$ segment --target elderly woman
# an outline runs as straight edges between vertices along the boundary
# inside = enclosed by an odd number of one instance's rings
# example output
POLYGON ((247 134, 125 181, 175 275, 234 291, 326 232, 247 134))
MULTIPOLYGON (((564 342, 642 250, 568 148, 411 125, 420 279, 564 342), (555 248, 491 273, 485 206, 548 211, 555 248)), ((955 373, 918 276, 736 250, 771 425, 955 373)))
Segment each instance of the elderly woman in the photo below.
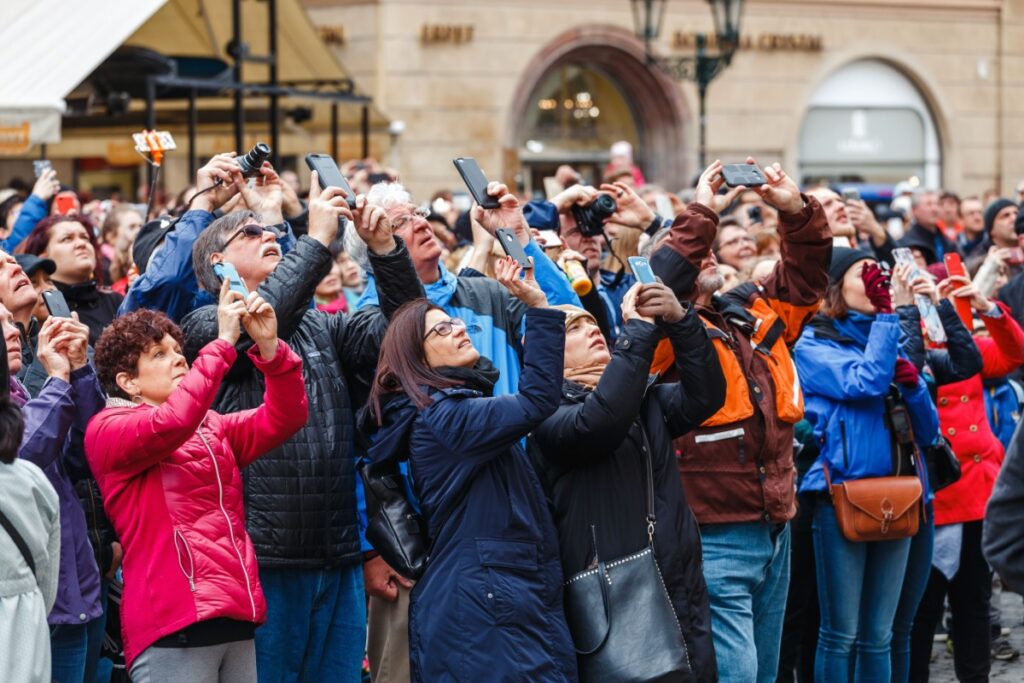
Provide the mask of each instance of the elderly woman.
MULTIPOLYGON (((409 617, 410 655, 413 681, 575 681, 577 677, 573 646, 563 614, 557 536, 538 477, 521 443, 558 405, 564 336, 564 313, 546 308, 546 297, 536 288, 526 315, 524 367, 517 394, 492 397, 497 372, 482 359, 466 332, 465 323, 424 299, 407 302, 393 317, 383 340, 379 366, 369 402, 378 426, 373 436, 375 444, 393 444, 409 461, 414 493, 420 502, 434 546, 424 574, 411 593, 409 617)), ((392 456, 372 447, 371 458, 392 456)))
POLYGON ((240 470, 267 451, 279 446, 306 422, 308 412, 300 358, 278 337, 275 310, 253 291, 246 300, 224 284, 218 309, 219 337, 205 346, 190 369, 182 355, 182 331, 163 314, 143 309, 116 320, 101 337, 95 355, 101 378, 111 397, 111 406, 89 423, 85 450, 104 498, 104 505, 124 548, 123 568, 125 583, 121 611, 126 663, 133 681, 255 681, 254 628, 265 620, 266 606, 259 580, 254 547, 246 532, 240 470), (210 410, 222 381, 236 359, 241 324, 255 343, 248 356, 265 378, 264 404, 259 408, 222 415, 210 410))
POLYGON ((532 433, 534 463, 546 484, 558 532, 563 571, 568 578, 591 568, 598 557, 606 562, 641 551, 647 546, 645 446, 649 446, 654 485, 654 511, 657 522, 653 540, 655 556, 683 634, 694 680, 710 683, 718 679, 711 634, 709 601, 701 567, 701 545, 697 523, 689 509, 676 466, 673 440, 699 425, 722 406, 725 396, 725 381, 715 350, 692 308, 685 313, 672 291, 662 284, 636 285, 625 296, 622 307, 625 323, 614 352, 610 353, 595 319, 583 309, 567 306, 566 333, 561 407, 532 433), (651 386, 648 374, 656 345, 664 334, 672 342, 679 382, 651 386))
MULTIPOLYGON (((100 599, 100 574, 88 537, 85 515, 74 489, 74 483, 88 476, 83 447, 83 438, 89 419, 102 409, 104 398, 92 366, 87 359, 87 328, 76 320, 50 317, 39 329, 36 355, 47 377, 37 396, 33 398, 16 378, 10 381, 12 401, 20 406, 25 423, 25 435, 18 454, 20 458, 40 467, 58 495, 60 507, 60 569, 56 601, 48 616, 52 657, 52 679, 60 681, 82 679, 85 672, 90 622, 104 614, 100 599)), ((22 364, 20 337, 10 312, 0 304, 0 323, 3 327, 10 372, 17 374, 22 364)))

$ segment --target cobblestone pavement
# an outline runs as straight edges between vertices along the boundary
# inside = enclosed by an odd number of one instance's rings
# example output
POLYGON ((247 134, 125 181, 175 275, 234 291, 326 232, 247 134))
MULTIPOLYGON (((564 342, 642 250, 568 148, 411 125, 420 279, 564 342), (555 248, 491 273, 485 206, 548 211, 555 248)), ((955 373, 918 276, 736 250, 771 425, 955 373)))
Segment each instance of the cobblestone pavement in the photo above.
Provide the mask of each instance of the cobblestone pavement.
MULTIPOLYGON (((1024 626, 1021 621, 1024 616, 1024 604, 1020 595, 1003 591, 1000 597, 1002 612, 1002 627, 1011 629, 1009 640, 1018 651, 1024 652, 1024 626)), ((955 683, 957 679, 954 671, 953 658, 948 652, 944 643, 936 643, 933 647, 933 654, 938 654, 931 667, 930 676, 930 683, 955 683)), ((1012 662, 993 661, 990 677, 992 682, 1021 683, 1024 679, 1024 657, 1012 662)))

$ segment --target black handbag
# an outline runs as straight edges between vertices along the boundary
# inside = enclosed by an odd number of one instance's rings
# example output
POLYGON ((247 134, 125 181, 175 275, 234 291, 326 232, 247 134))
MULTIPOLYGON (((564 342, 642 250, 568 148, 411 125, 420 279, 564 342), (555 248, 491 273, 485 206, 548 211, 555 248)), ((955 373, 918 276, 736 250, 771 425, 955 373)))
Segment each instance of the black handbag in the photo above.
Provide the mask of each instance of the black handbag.
POLYGON ((937 492, 959 481, 962 475, 961 466, 959 461, 945 437, 940 436, 937 442, 925 449, 925 461, 928 474, 929 484, 933 492, 937 492))
POLYGON ((400 471, 398 461, 393 459, 384 459, 378 462, 372 462, 362 457, 356 466, 363 480, 367 517, 366 538, 389 566, 399 574, 411 580, 418 580, 424 572, 431 547, 426 521, 413 507, 406 496, 405 481, 400 471))
POLYGON ((642 431, 646 473, 647 547, 631 555, 606 562, 597 557, 597 566, 569 578, 564 585, 565 613, 578 657, 579 679, 584 682, 618 683, 623 682, 685 682, 695 680, 681 629, 654 554, 653 541, 655 527, 653 471, 649 445, 642 431))

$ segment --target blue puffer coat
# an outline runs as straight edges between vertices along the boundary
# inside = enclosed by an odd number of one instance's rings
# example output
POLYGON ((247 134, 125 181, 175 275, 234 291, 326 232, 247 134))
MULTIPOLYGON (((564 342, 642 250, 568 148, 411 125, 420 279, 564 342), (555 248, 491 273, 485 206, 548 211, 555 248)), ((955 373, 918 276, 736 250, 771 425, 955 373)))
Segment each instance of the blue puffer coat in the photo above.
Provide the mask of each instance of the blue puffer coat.
MULTIPOLYGON (((813 425, 814 435, 821 445, 819 457, 802 480, 800 491, 823 491, 827 488, 822 469, 822 461, 828 462, 833 483, 872 477, 892 475, 892 448, 884 417, 884 397, 892 383, 897 355, 903 355, 899 345, 900 332, 899 317, 895 314, 878 314, 873 318, 852 312, 845 320, 834 320, 818 316, 805 330, 796 345, 794 355, 805 399, 805 416, 813 425)), ((939 427, 938 414, 923 377, 914 388, 899 387, 909 413, 918 447, 922 449, 936 441, 939 427)))
POLYGON ((422 410, 410 425, 388 419, 400 413, 402 400, 390 402, 380 439, 388 439, 388 429, 408 429, 409 459, 415 491, 435 543, 425 574, 412 591, 409 618, 410 654, 414 682, 462 681, 468 683, 508 681, 559 682, 576 680, 576 656, 562 609, 562 579, 556 531, 537 475, 520 441, 554 412, 560 403, 564 344, 564 313, 550 309, 530 309, 526 314, 525 365, 516 394, 491 398, 463 387, 431 391, 434 403, 422 410))

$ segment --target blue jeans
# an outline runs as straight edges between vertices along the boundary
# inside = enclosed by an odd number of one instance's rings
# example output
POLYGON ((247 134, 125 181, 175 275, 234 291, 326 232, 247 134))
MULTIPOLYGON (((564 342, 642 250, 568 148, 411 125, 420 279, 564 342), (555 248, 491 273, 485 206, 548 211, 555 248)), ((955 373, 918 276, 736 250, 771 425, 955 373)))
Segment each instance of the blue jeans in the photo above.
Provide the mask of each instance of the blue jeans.
POLYGON ((340 683, 360 683, 366 640, 366 607, 361 564, 348 567, 318 570, 260 568, 260 580, 267 603, 267 622, 255 631, 258 683, 285 683, 330 681, 340 683))
POLYGON ((777 677, 780 641, 785 612, 790 570, 790 530, 788 525, 775 525, 758 522, 705 525, 701 527, 704 562, 703 568, 709 594, 712 620, 712 634, 721 683, 774 683, 777 677))
POLYGON ((81 683, 84 678, 88 639, 88 623, 70 625, 62 624, 50 626, 51 654, 51 672, 53 683, 81 683))
POLYGON ((106 627, 108 608, 107 600, 109 591, 110 579, 101 576, 100 602, 103 608, 102 615, 88 623, 87 634, 87 651, 84 678, 85 683, 95 683, 98 679, 97 671, 106 627))
POLYGON ((931 504, 927 508, 927 521, 922 519, 918 534, 912 537, 906 571, 893 624, 893 633, 891 646, 892 676, 893 683, 908 683, 910 671, 911 632, 920 601, 925 593, 931 571, 935 527, 931 504))
POLYGON ((815 665, 815 680, 820 682, 841 683, 848 681, 889 683, 891 676, 891 657, 890 646, 894 619, 910 552, 911 539, 856 543, 847 541, 840 532, 832 503, 820 501, 815 511, 814 540, 821 623, 815 665))

